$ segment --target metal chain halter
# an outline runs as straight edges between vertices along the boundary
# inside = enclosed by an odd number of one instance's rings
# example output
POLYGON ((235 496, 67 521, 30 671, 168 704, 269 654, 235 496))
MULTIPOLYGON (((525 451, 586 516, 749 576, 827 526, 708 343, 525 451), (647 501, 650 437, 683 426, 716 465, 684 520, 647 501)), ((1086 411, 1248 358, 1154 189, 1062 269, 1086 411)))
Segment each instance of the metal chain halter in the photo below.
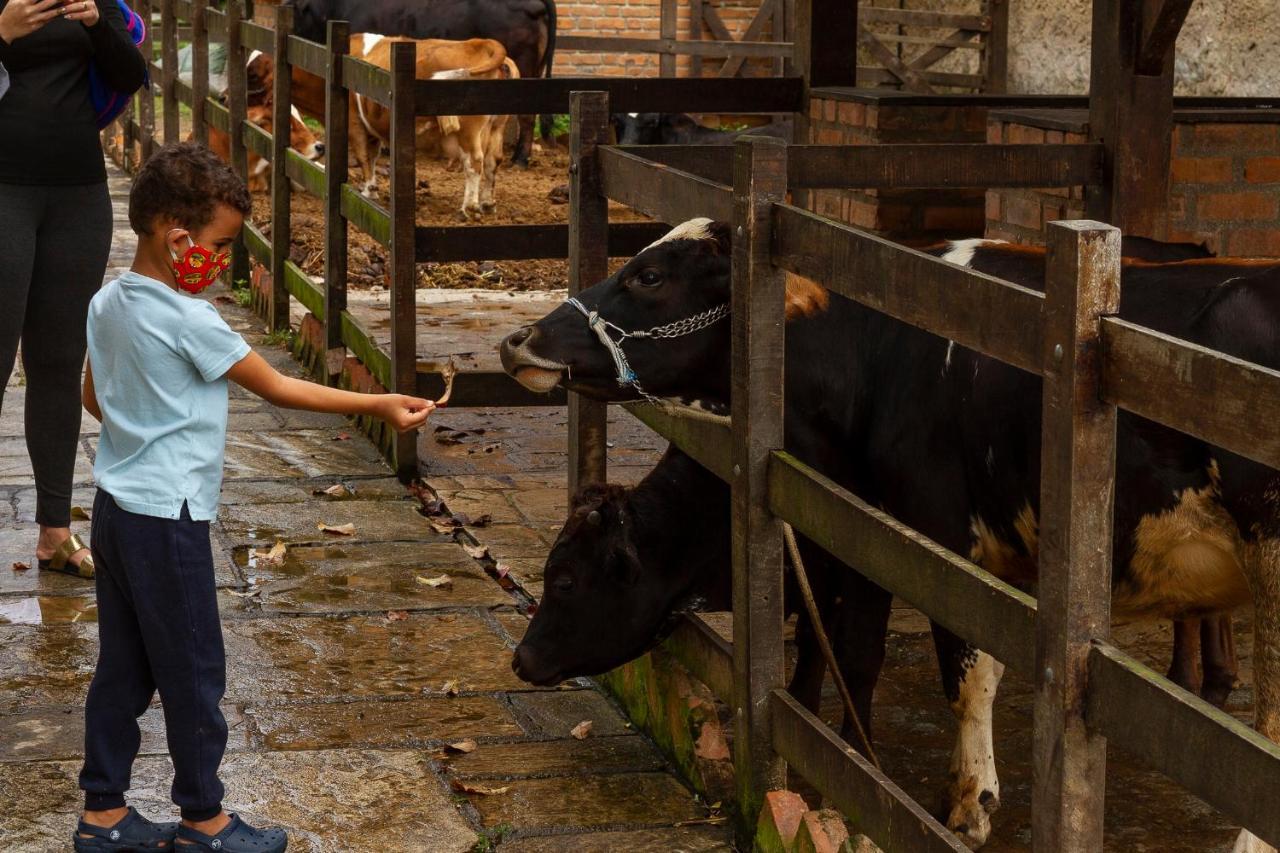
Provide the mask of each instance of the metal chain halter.
POLYGON ((629 364, 621 345, 627 338, 644 339, 673 339, 689 335, 707 328, 730 315, 729 303, 723 303, 689 317, 645 330, 627 331, 601 317, 597 311, 588 309, 576 298, 569 298, 566 302, 584 315, 591 329, 609 353, 615 363, 618 385, 629 386, 650 402, 656 402, 657 398, 645 391, 639 384, 637 375, 629 364), (611 331, 617 334, 617 340, 611 335, 611 331))

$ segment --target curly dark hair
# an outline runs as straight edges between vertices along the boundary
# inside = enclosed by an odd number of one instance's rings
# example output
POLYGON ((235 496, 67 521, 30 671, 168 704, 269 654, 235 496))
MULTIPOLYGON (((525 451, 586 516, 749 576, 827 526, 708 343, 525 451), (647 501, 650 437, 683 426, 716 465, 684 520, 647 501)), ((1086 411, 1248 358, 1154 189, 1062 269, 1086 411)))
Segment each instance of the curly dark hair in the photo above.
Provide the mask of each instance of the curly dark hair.
POLYGON ((212 221, 218 203, 227 205, 247 216, 251 209, 251 199, 244 182, 206 146, 195 142, 181 142, 161 147, 149 158, 137 174, 131 189, 129 203, 129 222, 136 234, 149 235, 158 218, 173 219, 192 231, 201 228, 212 221))

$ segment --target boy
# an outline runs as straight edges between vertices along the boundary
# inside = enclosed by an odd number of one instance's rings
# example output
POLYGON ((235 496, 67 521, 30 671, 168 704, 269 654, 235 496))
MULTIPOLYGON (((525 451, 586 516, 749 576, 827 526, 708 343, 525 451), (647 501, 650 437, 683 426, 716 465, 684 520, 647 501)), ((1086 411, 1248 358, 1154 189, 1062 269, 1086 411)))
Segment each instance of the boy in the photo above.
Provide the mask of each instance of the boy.
POLYGON ((251 206, 244 184, 203 145, 184 143, 163 147, 141 168, 130 194, 128 219, 139 241, 132 269, 105 286, 91 301, 88 323, 89 363, 83 387, 84 407, 103 423, 94 470, 98 490, 92 518, 92 544, 97 570, 100 654, 86 703, 86 758, 80 778, 86 809, 73 838, 76 851, 184 849, 225 853, 277 853, 286 849, 286 835, 281 829, 256 829, 220 808, 224 789, 217 775, 228 730, 219 708, 225 685, 225 659, 217 607, 209 532, 220 493, 227 414, 227 378, 279 407, 379 416, 401 432, 421 427, 434 407, 430 401, 402 396, 353 394, 280 375, 227 326, 211 303, 187 297, 212 283, 226 266, 226 254, 251 206), (181 810, 182 824, 153 824, 124 803, 140 738, 137 721, 159 689, 175 776, 171 796, 181 810))

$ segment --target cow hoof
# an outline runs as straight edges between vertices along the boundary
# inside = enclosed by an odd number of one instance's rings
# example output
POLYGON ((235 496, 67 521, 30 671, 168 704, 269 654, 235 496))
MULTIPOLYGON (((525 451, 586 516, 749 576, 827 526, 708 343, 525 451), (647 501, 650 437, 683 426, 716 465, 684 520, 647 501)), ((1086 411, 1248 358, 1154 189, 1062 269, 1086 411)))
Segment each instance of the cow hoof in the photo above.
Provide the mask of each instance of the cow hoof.
POLYGON ((493 214, 496 210, 496 203, 490 202, 482 203, 481 208, 481 212, 486 215, 493 214))
POLYGON ((991 835, 991 816, 1000 806, 998 795, 990 790, 979 790, 976 779, 953 782, 948 794, 946 809, 946 825, 969 849, 976 850, 985 845, 991 835))
POLYGON ((1235 845, 1232 849, 1232 853, 1277 853, 1276 849, 1252 834, 1247 830, 1242 830, 1236 841, 1235 845))

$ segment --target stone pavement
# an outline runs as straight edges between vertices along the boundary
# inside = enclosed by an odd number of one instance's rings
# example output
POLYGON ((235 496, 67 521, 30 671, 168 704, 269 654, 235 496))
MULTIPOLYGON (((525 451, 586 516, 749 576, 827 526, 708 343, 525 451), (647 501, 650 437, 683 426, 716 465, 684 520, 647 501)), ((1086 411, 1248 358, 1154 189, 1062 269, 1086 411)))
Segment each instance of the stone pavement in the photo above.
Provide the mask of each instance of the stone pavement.
MULTIPOLYGON (((223 508, 213 536, 228 661, 226 712, 232 738, 223 768, 228 808, 290 829, 290 850, 728 851, 728 828, 705 821, 709 811, 677 780, 649 741, 631 730, 610 701, 585 681, 557 690, 530 689, 511 674, 510 650, 525 625, 522 595, 496 582, 493 560, 475 560, 464 547, 469 536, 438 534, 368 443, 340 418, 282 411, 233 388, 223 508), (254 555, 279 540, 289 547, 279 565, 254 555), (325 535, 318 524, 355 525, 352 536, 325 535), (341 482, 353 493, 336 497, 316 493, 341 482), (594 724, 583 741, 569 734, 584 719, 594 724), (448 743, 475 741, 471 752, 449 751, 448 743), (419 581, 443 576, 451 583, 434 588, 419 581)), ((0 844, 6 851, 65 850, 80 805, 76 781, 82 747, 82 703, 97 653, 93 585, 73 578, 10 567, 32 561, 34 493, 22 435, 23 381, 17 374, 6 389, 0 424, 0 774, 0 844)), ((521 441, 501 447, 529 418, 563 418, 563 412, 511 413, 442 411, 424 432, 429 480, 453 512, 492 516, 493 524, 469 530, 534 591, 563 498, 563 442, 521 441), (455 444, 437 442, 442 424, 461 435, 455 444)), ((143 718, 144 738, 129 800, 154 818, 173 819, 162 718, 157 704, 143 718)), ((249 314, 222 294, 213 298, 230 322, 279 369, 297 372, 285 349, 270 344, 249 314)), ((74 504, 92 506, 91 463, 97 425, 86 417, 74 504)), ((631 476, 652 459, 652 439, 645 448, 612 460, 631 476)), ((112 264, 127 265, 130 251, 122 232, 112 264)))

